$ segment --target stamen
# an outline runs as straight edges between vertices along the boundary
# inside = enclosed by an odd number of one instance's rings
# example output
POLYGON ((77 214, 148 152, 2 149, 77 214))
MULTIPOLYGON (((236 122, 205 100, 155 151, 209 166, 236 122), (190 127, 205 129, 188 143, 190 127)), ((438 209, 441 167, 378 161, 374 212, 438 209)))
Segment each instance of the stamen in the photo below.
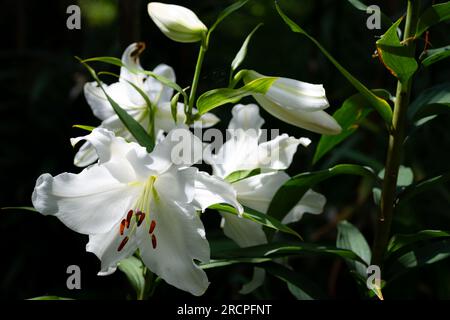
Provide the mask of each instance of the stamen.
POLYGON ((153 220, 152 219, 149 231, 149 234, 152 234, 156 226, 156 222, 157 221, 153 220))
POLYGON ((137 225, 139 227, 141 225, 145 217, 145 213, 140 211, 139 210, 136 214, 137 220, 138 218, 137 225))
POLYGON ((129 239, 127 235, 122 241, 119 246, 117 250, 118 251, 120 252, 126 244, 127 243, 129 239))
POLYGON ((126 227, 129 228, 131 220, 133 214, 133 210, 130 210, 127 215, 126 222, 126 227))
POLYGON ((120 235, 123 235, 126 224, 126 220, 124 218, 121 222, 120 227, 120 235))
POLYGON ((157 245, 157 240, 155 235, 153 234, 151 239, 152 241, 152 245, 153 249, 155 249, 157 245))

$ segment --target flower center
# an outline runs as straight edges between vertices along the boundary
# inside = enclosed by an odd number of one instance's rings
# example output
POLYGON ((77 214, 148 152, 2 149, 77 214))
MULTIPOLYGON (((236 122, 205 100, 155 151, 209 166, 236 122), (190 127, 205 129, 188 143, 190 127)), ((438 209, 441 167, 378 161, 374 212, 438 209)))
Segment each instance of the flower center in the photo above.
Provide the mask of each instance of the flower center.
POLYGON ((156 225, 156 220, 150 219, 151 202, 153 198, 158 196, 154 188, 154 184, 156 180, 156 176, 150 176, 144 184, 142 191, 133 208, 129 209, 126 215, 122 220, 119 226, 119 232, 121 237, 125 235, 118 247, 117 251, 121 251, 127 243, 130 237, 134 235, 136 231, 143 223, 145 221, 144 225, 149 229, 148 233, 151 239, 153 249, 156 249, 157 243, 157 239, 154 233, 156 225))

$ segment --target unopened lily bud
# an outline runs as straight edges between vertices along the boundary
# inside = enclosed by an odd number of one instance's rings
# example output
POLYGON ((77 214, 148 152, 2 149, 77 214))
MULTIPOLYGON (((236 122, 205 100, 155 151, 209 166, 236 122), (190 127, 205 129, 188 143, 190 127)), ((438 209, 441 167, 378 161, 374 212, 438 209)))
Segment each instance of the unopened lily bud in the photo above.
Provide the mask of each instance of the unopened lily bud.
POLYGON ((205 36, 208 29, 197 16, 194 12, 184 7, 176 5, 167 4, 156 2, 150 2, 148 5, 148 12, 151 18, 158 27, 166 36, 175 41, 186 43, 201 41, 205 36))
MULTIPOLYGON (((322 85, 317 85, 286 78, 278 78, 264 95, 255 93, 254 97, 257 101, 264 109, 275 117, 289 124, 309 130, 318 133, 328 135, 335 135, 341 133, 341 128, 334 118, 324 111, 329 105, 324 89, 322 85)), ((264 76, 254 71, 246 71, 243 80, 247 83, 264 76)))

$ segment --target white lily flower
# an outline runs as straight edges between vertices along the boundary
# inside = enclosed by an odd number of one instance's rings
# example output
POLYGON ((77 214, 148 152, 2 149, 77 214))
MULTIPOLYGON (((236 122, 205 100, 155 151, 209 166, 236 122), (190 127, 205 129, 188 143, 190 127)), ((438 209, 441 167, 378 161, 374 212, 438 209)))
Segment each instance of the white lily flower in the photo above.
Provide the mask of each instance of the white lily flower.
POLYGON ((194 261, 209 262, 210 252, 203 225, 196 211, 212 203, 228 203, 234 206, 241 212, 242 208, 236 200, 236 193, 227 183, 190 166, 197 161, 196 154, 201 154, 202 142, 185 129, 172 130, 165 139, 158 143, 150 154, 144 148, 133 142, 127 142, 121 137, 116 137, 112 132, 102 128, 96 128, 88 136, 72 139, 72 144, 84 139, 92 144, 98 154, 99 162, 86 168, 79 174, 63 173, 54 177, 49 174, 43 174, 37 180, 32 199, 34 207, 42 214, 55 216, 74 231, 89 235, 89 242, 86 247, 86 251, 93 252, 101 261, 100 275, 110 274, 115 271, 118 262, 131 255, 138 249, 143 261, 148 268, 171 285, 196 295, 204 294, 209 284, 206 274, 194 261), (191 160, 176 165, 173 160, 173 151, 180 143, 174 132, 179 130, 186 131, 185 136, 189 139, 181 141, 190 145, 183 150, 191 150, 191 160), (197 184, 203 187, 197 190, 197 184))
POLYGON ((184 43, 197 42, 202 40, 205 36, 208 30, 207 28, 197 16, 194 12, 184 7, 177 5, 167 4, 156 2, 150 2, 148 5, 148 12, 151 18, 161 31, 169 38, 175 41, 184 43))
MULTIPOLYGON (((288 168, 299 145, 308 146, 311 141, 306 138, 297 139, 283 134, 268 142, 259 143, 259 134, 255 134, 261 127, 264 121, 260 116, 258 106, 254 104, 248 105, 237 105, 232 109, 233 117, 229 125, 229 129, 242 129, 222 146, 214 156, 206 153, 205 161, 213 167, 213 174, 225 180, 232 172, 247 170, 261 169, 261 173, 230 183, 236 192, 239 203, 247 207, 258 211, 262 213, 266 213, 272 199, 277 191, 290 177, 283 170, 288 168)), ((267 243, 267 238, 260 224, 244 218, 222 212, 222 225, 225 235, 232 239, 241 247, 253 246, 267 243)), ((324 196, 312 190, 308 190, 295 207, 283 219, 282 223, 291 223, 300 220, 304 213, 318 214, 322 212, 326 201, 324 196)), ((264 282, 264 274, 263 270, 256 268, 253 280, 243 288, 242 293, 248 293, 264 282)))
MULTIPOLYGON (((255 100, 268 112, 275 117, 285 122, 317 133, 329 135, 335 135, 341 133, 341 128, 334 118, 324 111, 329 105, 323 86, 280 77, 273 84, 265 95, 259 94, 254 95, 255 100)), ((244 82, 246 83, 265 76, 254 71, 245 71, 244 82)))
MULTIPOLYGON (((160 137, 163 132, 168 132, 172 129, 183 125, 185 121, 184 104, 178 102, 177 109, 177 125, 174 121, 171 112, 171 98, 173 94, 173 89, 164 85, 159 81, 142 73, 133 73, 132 70, 143 70, 138 57, 145 47, 144 43, 132 43, 124 52, 122 56, 122 62, 127 68, 121 67, 119 81, 108 86, 103 86, 108 95, 114 100, 146 129, 149 125, 149 110, 143 98, 139 93, 129 82, 138 87, 147 94, 152 104, 156 107, 155 120, 155 133, 160 137)), ((84 92, 87 101, 96 117, 102 120, 100 127, 105 128, 130 141, 135 141, 133 137, 116 114, 103 92, 96 82, 85 83, 84 92)), ((75 155, 74 162, 76 166, 83 167, 97 161, 97 154, 91 144, 87 141, 75 155)), ((160 64, 152 71, 156 74, 175 82, 175 72, 169 65, 160 64)), ((219 120, 214 114, 208 113, 201 117, 197 124, 206 127, 214 126, 219 120)))

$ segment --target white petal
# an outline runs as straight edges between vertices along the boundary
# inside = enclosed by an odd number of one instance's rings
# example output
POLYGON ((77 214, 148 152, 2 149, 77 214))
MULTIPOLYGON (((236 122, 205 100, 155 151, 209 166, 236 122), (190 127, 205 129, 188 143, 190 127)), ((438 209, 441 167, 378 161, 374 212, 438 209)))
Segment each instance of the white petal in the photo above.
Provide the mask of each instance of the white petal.
POLYGON ((326 198, 321 194, 314 191, 310 189, 304 195, 296 206, 286 215, 282 221, 283 224, 293 223, 298 221, 302 218, 304 213, 319 214, 323 212, 324 207, 326 203, 326 198))
POLYGON ((116 270, 117 264, 120 260, 124 259, 132 255, 136 251, 137 247, 136 237, 130 235, 127 242, 120 251, 118 249, 124 239, 129 233, 130 229, 125 229, 124 235, 120 236, 120 221, 108 233, 89 235, 89 241, 86 247, 86 251, 94 253, 101 261, 101 268, 98 275, 107 275, 112 273, 116 270))
POLYGON ((172 167, 161 175, 158 176, 155 182, 154 186, 158 192, 166 195, 170 195, 170 198, 177 202, 184 203, 189 203, 193 201, 195 194, 195 180, 197 175, 198 169, 193 167, 183 168, 172 167))
POLYGON ((167 170, 173 165, 186 166, 190 166, 200 161, 202 156, 203 146, 199 138, 193 135, 188 129, 179 128, 170 131, 166 137, 159 143, 155 147, 150 156, 152 160, 152 164, 148 168, 161 173, 167 170))
POLYGON ((194 259, 203 262, 208 262, 210 258, 210 253, 208 241, 206 240, 204 227, 193 207, 189 205, 183 206, 173 201, 167 201, 165 197, 161 197, 158 201, 153 201, 153 208, 149 218, 156 220, 156 225, 153 234, 156 240, 156 247, 153 248, 151 235, 149 234, 148 229, 142 228, 138 228, 138 244, 143 261, 149 269, 170 284, 182 290, 188 291, 194 295, 202 295, 206 290, 209 284, 206 273, 195 264, 194 259))
POLYGON ((263 213, 266 213, 270 203, 277 190, 290 178, 285 172, 280 171, 278 172, 270 172, 252 176, 238 181, 232 184, 237 193, 238 201, 245 206, 263 213))
POLYGON ((155 128, 158 130, 163 130, 164 132, 168 132, 173 129, 186 127, 184 124, 185 121, 184 106, 181 102, 177 104, 177 123, 174 122, 171 110, 171 106, 170 102, 165 102, 167 103, 162 103, 158 105, 157 110, 155 114, 155 128))
POLYGON ((74 165, 80 167, 85 167, 93 163, 98 160, 98 157, 95 149, 89 142, 85 142, 80 148, 76 154, 75 153, 74 161, 74 165))
POLYGON ((37 180, 32 197, 33 206, 41 213, 45 215, 54 215, 60 219, 66 226, 77 232, 87 234, 108 232, 121 218, 131 207, 139 192, 139 188, 130 186, 117 180, 104 166, 94 165, 85 169, 78 174, 63 173, 53 178, 50 174, 43 174, 37 180))
POLYGON ((101 120, 104 120, 114 115, 115 113, 103 92, 100 87, 98 87, 96 82, 89 82, 84 85, 84 94, 88 104, 91 108, 94 115, 101 120))
POLYGON ((255 104, 251 104, 245 105, 239 104, 234 106, 232 110, 232 114, 233 116, 227 128, 232 130, 239 129, 247 130, 250 129, 260 129, 264 123, 264 119, 260 116, 259 111, 259 107, 255 104))
POLYGON ((221 224, 225 235, 237 243, 241 247, 246 247, 258 245, 262 244, 267 243, 267 239, 261 224, 233 214, 221 212, 223 219, 221 224))
MULTIPOLYGON (((138 71, 142 71, 143 69, 140 63, 140 55, 145 48, 145 43, 141 42, 137 42, 131 44, 127 47, 122 55, 121 60, 125 67, 121 67, 120 72, 120 81, 124 82, 129 81, 139 87, 143 86, 143 82, 145 75, 138 71)), ((133 92, 130 90, 134 90, 131 85, 128 88, 132 94, 138 94, 137 92, 133 92)))
POLYGON ((255 290, 263 284, 265 280, 265 270, 261 268, 255 267, 253 272, 253 276, 251 281, 243 286, 239 292, 241 294, 248 294, 254 291, 255 290))
MULTIPOLYGON (((148 95, 151 101, 158 106, 162 103, 170 102, 174 91, 172 88, 162 84, 160 81, 150 76, 148 76, 144 84, 144 90, 148 95)), ((177 81, 176 80, 175 73, 172 67, 164 64, 159 64, 153 71, 154 73, 163 77, 173 82, 177 81)))
MULTIPOLYGON (((141 172, 143 169, 138 167, 139 163, 131 163, 127 156, 133 152, 141 155, 145 154, 145 149, 136 143, 132 142, 128 143, 121 137, 116 137, 113 132, 102 128, 96 128, 88 135, 81 137, 71 139, 72 146, 84 139, 91 144, 96 149, 100 164, 109 170, 112 175, 117 179, 125 183, 139 180, 136 169, 137 167, 141 172)), ((141 161, 147 164, 152 160, 147 155, 147 159, 142 158, 141 161)))
POLYGON ((283 134, 270 141, 266 142, 260 144, 258 148, 258 154, 259 168, 265 168, 277 170, 282 170, 287 169, 290 165, 297 150, 298 145, 302 142, 300 141, 302 140, 291 137, 286 134, 283 134))
POLYGON ((232 186, 228 183, 214 176, 210 175, 205 172, 198 172, 195 182, 195 194, 194 203, 198 207, 203 211, 210 206, 214 204, 229 204, 236 208, 239 213, 243 213, 243 208, 239 203, 236 198, 236 193, 232 186))
POLYGON ((244 131, 239 129, 234 131, 232 136, 219 150, 216 155, 207 156, 204 160, 209 164, 213 166, 214 174, 222 178, 226 178, 230 174, 236 171, 245 170, 251 170, 257 168, 259 164, 258 159, 258 137, 256 133, 252 134, 248 131, 244 131))
POLYGON ((255 95, 254 97, 265 110, 275 117, 289 124, 309 130, 318 133, 328 135, 335 135, 340 133, 342 129, 341 128, 334 118, 324 111, 307 112, 299 110, 285 108, 273 102, 261 95, 255 95))

